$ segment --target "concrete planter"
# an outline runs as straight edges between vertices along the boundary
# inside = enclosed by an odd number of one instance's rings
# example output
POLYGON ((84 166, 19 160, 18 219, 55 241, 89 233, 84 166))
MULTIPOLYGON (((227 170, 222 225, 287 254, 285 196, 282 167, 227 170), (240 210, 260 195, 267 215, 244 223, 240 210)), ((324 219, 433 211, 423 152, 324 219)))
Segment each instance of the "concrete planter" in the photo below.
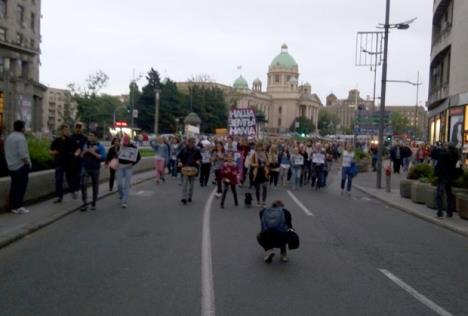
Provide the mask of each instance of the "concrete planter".
POLYGON ((456 207, 460 217, 461 218, 468 220, 468 194, 464 193, 458 193, 455 195, 456 207))
POLYGON ((421 204, 425 204, 426 200, 433 196, 431 189, 431 184, 427 183, 423 183, 418 181, 414 181, 411 185, 411 200, 415 203, 421 204))
POLYGON ((437 208, 436 203, 436 194, 437 190, 436 187, 431 185, 429 189, 428 188, 428 193, 426 196, 425 203, 428 208, 435 209, 437 208))
POLYGON ((400 196, 404 198, 411 198, 411 184, 417 180, 402 179, 400 182, 400 196))
MULTIPOLYGON (((456 200, 456 196, 459 194, 464 194, 468 195, 468 189, 455 187, 452 187, 452 192, 455 198, 455 202, 456 200)), ((458 204, 456 204, 455 207, 455 211, 458 212, 459 212, 458 204)))
POLYGON ((357 166, 359 174, 360 173, 365 173, 369 172, 370 162, 368 159, 361 159, 356 162, 356 166, 357 166))

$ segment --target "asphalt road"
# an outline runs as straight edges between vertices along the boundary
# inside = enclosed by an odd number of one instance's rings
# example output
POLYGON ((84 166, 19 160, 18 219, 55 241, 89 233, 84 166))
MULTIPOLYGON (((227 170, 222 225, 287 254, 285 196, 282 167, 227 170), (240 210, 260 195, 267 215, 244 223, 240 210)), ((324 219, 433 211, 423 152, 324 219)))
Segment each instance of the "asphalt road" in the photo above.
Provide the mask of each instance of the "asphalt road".
MULTIPOLYGON (((243 188, 240 195, 241 206, 235 207, 229 194, 225 209, 219 208, 219 200, 214 200, 211 206, 211 258, 212 285, 215 315, 468 315, 468 239, 389 207, 358 192, 349 197, 340 195, 333 178, 327 189, 317 192, 308 187, 292 193, 303 206, 298 205, 283 187, 269 191, 269 202, 281 198, 293 215, 293 224, 301 238, 301 249, 289 253, 289 263, 280 263, 278 254, 272 264, 264 264, 262 249, 257 245, 255 237, 259 229, 258 209, 243 207, 243 188), (304 208, 314 216, 307 215, 304 208)), ((196 187, 194 202, 186 207, 180 204, 180 188, 175 180, 156 186, 152 181, 134 187, 127 209, 120 209, 116 196, 99 201, 97 211, 73 214, 0 251, 0 315, 200 315, 202 309, 202 287, 211 285, 202 275, 202 244, 203 218, 208 198, 213 189, 196 187)))

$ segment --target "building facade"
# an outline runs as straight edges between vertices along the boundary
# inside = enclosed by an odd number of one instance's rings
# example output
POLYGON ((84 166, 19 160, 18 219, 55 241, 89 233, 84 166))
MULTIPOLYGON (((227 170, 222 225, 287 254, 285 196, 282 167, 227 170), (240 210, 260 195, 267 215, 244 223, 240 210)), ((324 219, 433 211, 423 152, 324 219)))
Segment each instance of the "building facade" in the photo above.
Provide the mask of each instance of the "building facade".
POLYGON ((41 130, 46 133, 52 133, 58 130, 61 125, 75 120, 77 113, 77 103, 73 99, 69 90, 57 89, 48 87, 44 94, 42 110, 42 126, 41 130))
POLYGON ((338 117, 340 126, 337 127, 337 129, 342 131, 351 129, 353 127, 356 116, 357 110, 360 109, 371 111, 373 108, 373 101, 368 97, 364 100, 360 95, 360 91, 356 89, 351 89, 348 94, 348 97, 344 99, 338 99, 335 94, 332 93, 326 97, 326 107, 324 108, 327 112, 335 114, 338 117))
POLYGON ((464 147, 463 152, 468 154, 468 37, 466 33, 468 29, 468 2, 464 0, 435 0, 433 10, 433 24, 428 108, 429 124, 428 130, 429 134, 429 140, 432 144, 437 141, 451 142, 460 147, 464 147))
POLYGON ((385 109, 389 112, 397 112, 401 114, 408 119, 410 126, 415 127, 424 135, 426 132, 428 127, 427 122, 428 122, 427 111, 424 106, 418 106, 416 109, 416 106, 398 106, 386 105, 385 109))
POLYGON ((279 55, 274 58, 269 67, 267 77, 267 84, 266 91, 263 90, 262 81, 259 79, 255 79, 250 87, 246 79, 241 76, 235 81, 231 90, 227 95, 229 104, 238 108, 252 108, 263 112, 266 120, 265 125, 265 131, 273 133, 281 133, 289 131, 297 117, 304 117, 311 120, 316 127, 318 124, 318 116, 320 108, 323 106, 321 101, 317 94, 312 93, 312 88, 309 83, 299 84, 299 67, 293 57, 289 54, 287 45, 283 44, 279 55))
POLYGON ((41 37, 40 32, 41 0, 0 0, 0 98, 2 106, 0 110, 0 130, 8 131, 12 129, 13 122, 18 119, 26 121, 26 127, 38 132, 42 126, 42 101, 45 87, 39 83, 40 45, 41 37))

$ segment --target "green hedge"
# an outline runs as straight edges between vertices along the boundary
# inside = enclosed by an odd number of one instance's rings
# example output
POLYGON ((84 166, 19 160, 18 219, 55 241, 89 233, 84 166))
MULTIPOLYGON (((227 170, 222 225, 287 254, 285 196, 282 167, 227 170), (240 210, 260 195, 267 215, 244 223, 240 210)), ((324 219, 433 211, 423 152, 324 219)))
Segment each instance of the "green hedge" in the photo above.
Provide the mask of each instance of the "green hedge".
POLYGON ((421 178, 433 178, 433 167, 429 164, 421 163, 423 164, 418 164, 411 167, 408 173, 408 174, 407 178, 413 180, 417 180, 421 178))
POLYGON ((53 168, 53 157, 49 154, 49 150, 51 142, 47 139, 28 137, 28 143, 29 151, 32 163, 32 171, 38 171, 53 168))

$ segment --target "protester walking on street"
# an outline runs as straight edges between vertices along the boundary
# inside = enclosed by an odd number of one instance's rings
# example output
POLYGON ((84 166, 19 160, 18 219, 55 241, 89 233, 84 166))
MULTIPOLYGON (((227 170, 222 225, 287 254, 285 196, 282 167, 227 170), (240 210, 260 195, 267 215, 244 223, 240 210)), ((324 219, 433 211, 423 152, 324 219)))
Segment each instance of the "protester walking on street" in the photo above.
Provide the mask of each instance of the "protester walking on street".
POLYGON ((179 164, 181 168, 182 178, 182 197, 181 202, 185 205, 192 202, 193 195, 194 189, 194 181, 198 174, 202 158, 199 150, 195 146, 195 139, 189 139, 185 148, 179 153, 178 158, 179 164))
POLYGON ((324 179, 325 157, 325 152, 323 148, 322 148, 320 144, 317 144, 314 152, 312 156, 312 160, 314 171, 315 171, 314 176, 312 179, 312 187, 316 186, 315 187, 317 191, 318 190, 322 187, 324 186, 324 179))
POLYGON ((120 145, 120 140, 117 138, 113 138, 111 142, 111 146, 107 154, 106 160, 106 164, 109 168, 109 174, 110 172, 109 181, 109 191, 113 191, 115 179, 116 170, 118 169, 118 153, 120 145))
POLYGON ((25 214, 30 211, 23 207, 23 200, 27 188, 30 169, 31 169, 31 161, 27 142, 24 134, 25 130, 25 123, 22 121, 14 121, 14 130, 6 139, 4 147, 5 149, 5 156, 11 179, 9 196, 10 200, 10 209, 13 214, 25 214))
POLYGON ((280 152, 278 160, 279 160, 280 165, 280 169, 279 178, 284 188, 287 184, 288 176, 288 174, 290 170, 291 163, 290 162, 290 154, 287 148, 288 147, 283 147, 280 152))
POLYGON ((281 255, 280 259, 283 263, 288 261, 287 252, 287 246, 289 238, 289 232, 292 228, 292 217, 290 212, 284 208, 284 204, 280 201, 276 201, 270 208, 265 208, 260 211, 261 231, 257 238, 257 242, 264 248, 265 252, 264 262, 271 263, 274 256, 275 255, 274 248, 280 248, 281 255))
POLYGON ((224 162, 225 152, 224 147, 222 142, 217 142, 213 151, 212 156, 213 166, 215 174, 215 179, 217 188, 216 197, 219 198, 222 196, 222 180, 221 169, 224 162))
POLYGON ((90 178, 92 185, 92 192, 93 192, 91 204, 91 210, 96 210, 96 204, 99 192, 99 181, 101 161, 105 160, 106 154, 104 146, 97 141, 97 136, 95 132, 90 132, 87 143, 84 146, 82 151, 81 156, 83 160, 83 164, 81 178, 81 184, 82 198, 83 204, 80 211, 84 212, 88 210, 87 192, 87 188, 90 178))
POLYGON ((238 206, 238 200, 236 188, 239 180, 238 177, 238 169, 237 165, 233 159, 233 153, 227 153, 226 160, 223 165, 221 169, 221 173, 222 181, 224 185, 223 195, 221 201, 221 208, 224 208, 224 205, 227 193, 230 187, 233 194, 234 201, 236 206, 238 206))
POLYGON ((173 137, 171 141, 170 148, 170 155, 169 170, 172 177, 177 178, 178 171, 177 162, 177 156, 180 150, 180 143, 178 138, 177 137, 173 137))
POLYGON ((76 184, 80 182, 75 179, 76 175, 76 164, 77 158, 80 154, 80 149, 77 143, 69 137, 70 131, 68 125, 63 124, 60 128, 60 136, 53 141, 50 147, 49 153, 54 157, 55 171, 55 188, 57 199, 54 203, 62 203, 64 193, 63 188, 63 178, 65 177, 69 188, 72 194, 73 199, 77 199, 76 191, 77 192, 76 184))
POLYGON ((355 157, 355 153, 354 153, 352 144, 347 144, 344 151, 343 150, 342 159, 342 165, 341 188, 341 194, 343 195, 345 192, 345 188, 346 186, 346 191, 349 196, 350 194, 352 185, 353 173, 353 166, 355 157))
POLYGON ((141 157, 137 146, 132 143, 128 135, 124 135, 122 140, 122 144, 119 149, 118 155, 119 159, 119 164, 118 169, 116 174, 117 178, 119 197, 120 202, 122 208, 127 208, 128 206, 129 191, 131 186, 131 180, 133 171, 132 168, 140 161, 141 157))
POLYGON ((295 147, 291 156, 291 168, 292 176, 291 181, 292 179, 292 189, 294 190, 298 190, 300 185, 301 175, 302 170, 304 163, 304 156, 300 154, 298 149, 299 148, 295 147))
POLYGON ((201 188, 202 187, 206 187, 208 184, 211 172, 212 163, 211 160, 212 159, 211 154, 211 145, 208 141, 204 141, 203 143, 202 141, 202 146, 201 151, 202 161, 200 173, 200 179, 199 179, 201 188))
POLYGON ((165 183, 165 179, 164 175, 166 166, 170 163, 169 162, 170 157, 169 148, 164 141, 163 137, 159 136, 156 141, 151 141, 151 145, 155 152, 154 162, 156 178, 156 184, 159 184, 161 180, 165 183))
POLYGON ((401 146, 399 142, 390 149, 390 158, 393 164, 393 171, 396 175, 400 173, 401 164, 402 166, 404 156, 402 155, 404 154, 401 146))
POLYGON ((278 153, 277 146, 276 144, 272 144, 267 154, 267 158, 269 162, 270 178, 270 186, 272 186, 276 189, 278 184, 280 168, 280 164, 278 160, 278 153))
POLYGON ((437 217, 442 218, 443 216, 443 201, 442 201, 444 193, 445 193, 447 200, 447 217, 452 217, 455 209, 454 200, 454 196, 452 192, 452 182, 455 177, 456 165, 459 159, 457 149, 451 144, 446 147, 439 145, 433 149, 430 156, 436 161, 434 169, 434 174, 437 178, 437 191, 436 195, 437 217))
POLYGON ((251 169, 256 196, 257 204, 258 207, 266 205, 267 193, 268 184, 269 176, 269 171, 268 167, 269 163, 264 147, 262 143, 257 143, 256 149, 251 158, 251 169))

